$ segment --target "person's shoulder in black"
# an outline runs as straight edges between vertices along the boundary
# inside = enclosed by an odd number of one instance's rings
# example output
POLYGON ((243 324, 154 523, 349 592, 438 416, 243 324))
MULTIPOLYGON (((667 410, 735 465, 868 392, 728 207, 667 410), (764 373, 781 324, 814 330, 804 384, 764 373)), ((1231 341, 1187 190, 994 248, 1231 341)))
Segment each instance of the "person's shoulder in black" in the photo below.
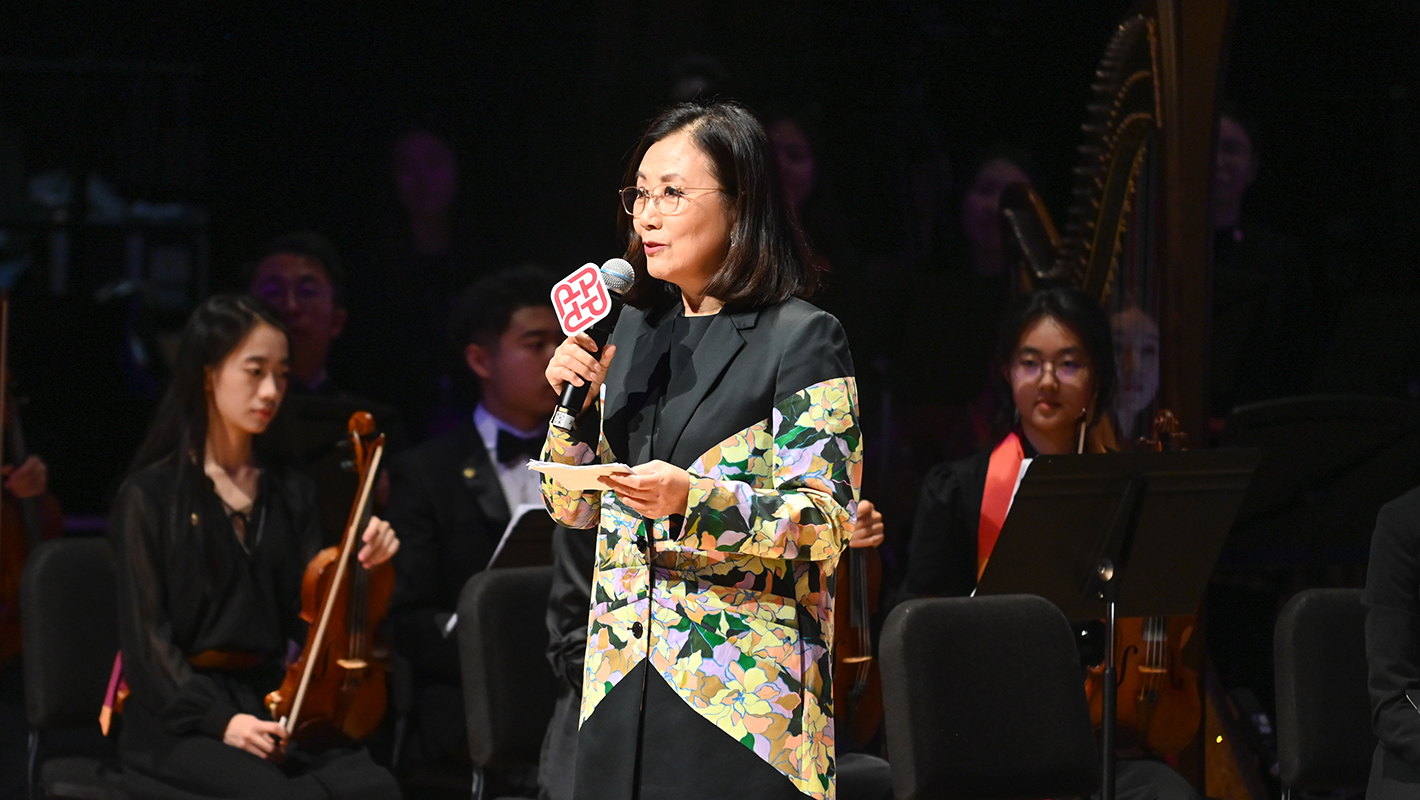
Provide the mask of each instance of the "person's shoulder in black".
POLYGON ((991 451, 983 451, 965 458, 939 464, 931 470, 923 480, 913 526, 906 578, 900 591, 901 600, 924 596, 967 596, 975 589, 977 565, 977 536, 982 500, 991 451))
MULTIPOLYGON (((1367 606, 1366 644, 1373 726, 1382 747, 1387 751, 1387 778, 1420 785, 1420 714, 1407 693, 1420 683, 1420 487, 1385 505, 1379 513, 1371 544, 1363 602, 1367 606), (1390 764, 1397 759, 1405 764, 1390 764)), ((1376 786, 1377 776, 1372 775, 1372 785, 1376 786)))
POLYGON ((467 421, 457 429, 399 454, 390 463, 390 499, 386 516, 401 538, 401 550, 393 557, 399 580, 391 609, 396 647, 417 665, 456 682, 459 678, 456 647, 443 633, 442 626, 454 610, 465 581, 486 565, 511 514, 490 456, 474 425, 467 421))

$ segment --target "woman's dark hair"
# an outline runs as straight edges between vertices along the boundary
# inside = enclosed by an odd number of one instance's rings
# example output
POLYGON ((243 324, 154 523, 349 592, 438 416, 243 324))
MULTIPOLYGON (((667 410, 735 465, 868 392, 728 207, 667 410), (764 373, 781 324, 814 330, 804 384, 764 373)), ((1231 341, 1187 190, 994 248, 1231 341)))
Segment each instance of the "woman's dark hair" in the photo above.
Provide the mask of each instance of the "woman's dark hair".
MULTIPOLYGON (((794 223, 778 175, 774 153, 764 128, 751 112, 731 101, 681 103, 667 109, 653 120, 632 154, 623 185, 634 186, 641 159, 653 144, 672 135, 685 131, 709 160, 714 178, 720 183, 731 220, 730 247, 723 263, 704 288, 708 295, 721 301, 727 310, 742 310, 766 306, 795 296, 808 297, 818 284, 802 233, 794 223)), ((636 279, 625 297, 628 303, 642 308, 671 303, 679 297, 673 286, 648 274, 643 244, 629 215, 621 214, 619 226, 627 242, 626 258, 636 269, 636 279)))
POLYGON ((994 373, 998 391, 999 408, 995 434, 1003 437, 1013 424, 1015 408, 1014 395, 1007 374, 1007 369, 1026 331, 1039 320, 1048 317, 1063 325, 1079 338, 1086 351, 1095 385, 1094 410, 1089 422, 1091 428, 1109 411, 1117 388, 1113 335, 1108 318, 1101 305, 1074 288, 1066 285, 1056 284, 1041 287, 1015 300, 1008 308, 1002 319, 994 355, 994 373))
MULTIPOLYGON (((172 377, 144 441, 130 467, 130 472, 136 472, 175 453, 191 456, 195 465, 203 464, 208 423, 207 368, 219 366, 253 328, 262 323, 270 325, 289 338, 289 332, 277 314, 261 300, 246 295, 220 294, 209 298, 194 311, 186 323, 171 373, 172 377)), ((189 460, 179 457, 180 464, 189 460)))

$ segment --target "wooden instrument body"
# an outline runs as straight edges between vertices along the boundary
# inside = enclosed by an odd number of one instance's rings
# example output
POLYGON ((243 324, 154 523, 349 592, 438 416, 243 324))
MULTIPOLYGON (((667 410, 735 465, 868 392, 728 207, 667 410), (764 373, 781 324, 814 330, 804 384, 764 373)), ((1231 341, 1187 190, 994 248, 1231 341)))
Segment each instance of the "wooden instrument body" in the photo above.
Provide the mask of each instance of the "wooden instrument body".
POLYGON ((383 445, 383 437, 373 438, 374 418, 366 412, 357 412, 350 422, 356 465, 362 486, 350 515, 343 544, 320 551, 307 566, 303 579, 301 617, 310 624, 307 640, 299 658, 289 666, 281 687, 266 697, 273 719, 286 722, 291 741, 315 749, 358 742, 375 733, 385 713, 388 648, 375 632, 389 609, 396 575, 389 560, 368 570, 356 559, 370 515, 369 503, 383 445))
MULTIPOLYGON (((1120 749, 1131 754, 1165 756, 1177 755, 1195 739, 1202 719, 1201 696, 1196 672, 1184 665, 1180 652, 1192 636, 1197 620, 1193 616, 1122 618, 1117 620, 1115 644, 1119 678, 1117 701, 1118 741, 1120 749)), ((1090 668, 1086 683, 1093 724, 1101 726, 1103 691, 1103 666, 1090 668)))
POLYGON ((848 548, 841 556, 835 573, 836 587, 834 618, 834 661, 833 690, 836 731, 840 739, 861 747, 871 743, 881 725, 883 712, 880 669, 872 647, 871 618, 876 611, 881 582, 881 561, 875 548, 848 548))
MULTIPOLYGON (((369 570, 355 565, 359 573, 351 573, 351 582, 366 581, 367 620, 360 624, 359 598, 352 599, 348 583, 333 605, 325 646, 309 660, 310 649, 303 650, 301 657, 290 666, 279 693, 293 701, 302 671, 312 672, 301 719, 290 733, 295 741, 318 748, 338 744, 349 744, 367 738, 377 730, 386 709, 386 665, 389 649, 374 635, 369 620, 384 619, 394 590, 395 574, 391 562, 385 562, 369 570)), ((324 600, 331 590, 341 549, 333 546, 322 551, 308 564, 303 581, 302 616, 315 630, 324 600)), ((278 705, 274 715, 289 716, 290 700, 278 705)))
MULTIPOLYGON (((47 491, 36 497, 20 499, 0 489, 0 667, 5 666, 20 653, 22 646, 19 595, 25 562, 30 551, 42 541, 59 537, 63 531, 63 513, 57 500, 47 491)), ((8 363, 8 296, 0 291, 0 422, 0 452, 4 451, 7 436, 12 464, 19 467, 29 456, 14 398, 10 395, 8 363)))

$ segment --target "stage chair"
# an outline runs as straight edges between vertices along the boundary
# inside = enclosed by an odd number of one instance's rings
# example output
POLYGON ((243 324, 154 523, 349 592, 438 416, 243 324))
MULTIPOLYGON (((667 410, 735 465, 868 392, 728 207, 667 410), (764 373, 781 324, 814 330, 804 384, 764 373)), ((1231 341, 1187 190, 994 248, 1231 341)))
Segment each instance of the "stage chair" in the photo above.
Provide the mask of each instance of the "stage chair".
POLYGON ((475 763, 473 799, 482 799, 484 781, 482 771, 536 767, 557 694, 558 680, 545 656, 548 643, 546 616, 552 576, 551 566, 485 570, 473 575, 459 595, 457 631, 471 760, 475 763))
POLYGON ((1364 628, 1366 614, 1359 589, 1309 589, 1294 596, 1280 612, 1274 632, 1279 777, 1287 798, 1296 790, 1364 789, 1367 785, 1376 741, 1371 724, 1364 628))
POLYGON ((112 739, 103 738, 97 721, 119 645, 114 568, 108 542, 102 538, 64 538, 43 543, 27 558, 21 590, 26 713, 31 726, 29 780, 32 797, 126 800, 112 739))
POLYGON ((887 618, 880 641, 886 734, 895 799, 922 800, 929 798, 972 798, 976 800, 1022 800, 1045 797, 1088 796, 1099 787, 1101 766, 1083 686, 1083 677, 1072 628, 1054 604, 1030 594, 983 597, 919 599, 900 604, 887 618))

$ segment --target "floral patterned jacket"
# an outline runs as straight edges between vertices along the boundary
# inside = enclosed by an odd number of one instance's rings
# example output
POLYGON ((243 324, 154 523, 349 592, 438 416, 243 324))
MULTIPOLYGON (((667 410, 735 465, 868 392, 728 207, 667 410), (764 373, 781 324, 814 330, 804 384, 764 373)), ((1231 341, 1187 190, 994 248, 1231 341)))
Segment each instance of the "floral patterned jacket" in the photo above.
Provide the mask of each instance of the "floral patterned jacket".
POLYGON ((692 475, 685 515, 644 521, 611 491, 572 492, 545 478, 543 491, 549 513, 564 526, 599 529, 582 702, 583 725, 630 670, 645 661, 691 708, 789 779, 808 797, 834 797, 834 741, 832 708, 833 568, 850 535, 860 485, 862 445, 859 429, 855 379, 845 337, 836 319, 803 301, 792 300, 757 311, 719 314, 693 352, 693 384, 672 380, 657 418, 654 378, 671 343, 670 310, 657 313, 627 308, 611 341, 619 346, 599 402, 601 425, 576 437, 552 427, 544 457, 564 463, 621 462, 634 465, 650 461, 651 437, 676 436, 671 461, 692 475))

